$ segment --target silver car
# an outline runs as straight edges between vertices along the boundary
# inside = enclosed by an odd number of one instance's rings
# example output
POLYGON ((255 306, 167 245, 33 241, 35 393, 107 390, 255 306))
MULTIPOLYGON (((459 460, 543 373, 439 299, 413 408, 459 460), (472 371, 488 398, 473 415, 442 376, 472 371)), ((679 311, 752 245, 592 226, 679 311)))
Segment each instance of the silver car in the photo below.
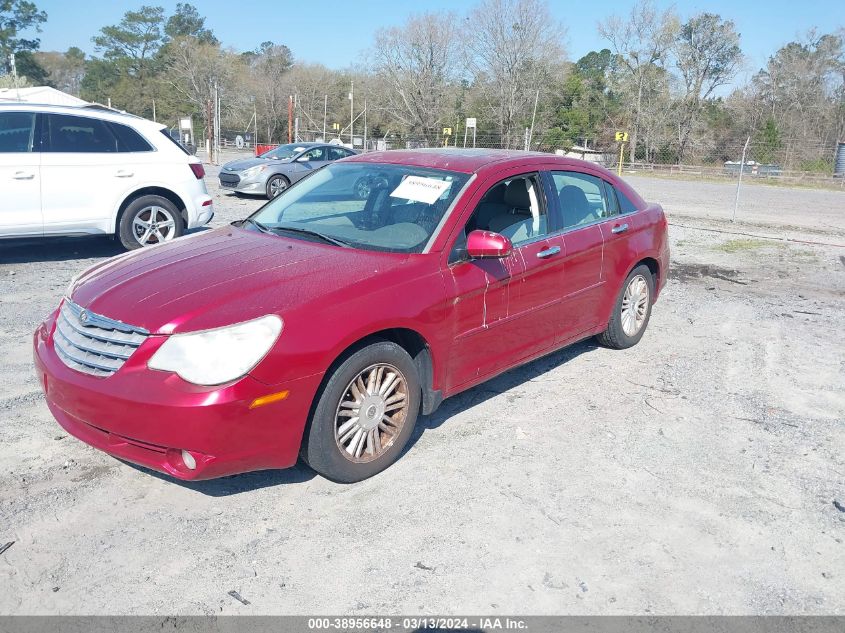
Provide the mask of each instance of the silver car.
POLYGON ((320 143, 293 143, 279 146, 257 157, 240 159, 224 164, 219 175, 221 187, 240 193, 258 195, 274 198, 293 184, 307 175, 333 161, 354 155, 356 152, 339 145, 320 143))

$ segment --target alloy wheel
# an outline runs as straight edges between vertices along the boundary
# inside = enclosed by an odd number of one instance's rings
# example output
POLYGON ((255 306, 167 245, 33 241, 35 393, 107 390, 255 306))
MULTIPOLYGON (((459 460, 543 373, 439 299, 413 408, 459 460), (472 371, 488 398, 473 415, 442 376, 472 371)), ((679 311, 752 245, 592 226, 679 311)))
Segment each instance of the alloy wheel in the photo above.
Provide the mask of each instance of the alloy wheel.
POLYGON ((636 335, 642 327, 646 318, 649 302, 649 288, 646 279, 641 275, 637 275, 631 279, 626 288, 623 296, 621 310, 621 319, 623 331, 627 336, 632 337, 636 335))
POLYGON ((380 457, 394 442, 399 435, 408 416, 409 408, 408 388, 405 376, 393 365, 378 363, 370 366, 363 370, 347 385, 336 411, 335 424, 335 437, 337 446, 345 458, 357 463, 370 462, 380 457))
POLYGON ((281 193, 287 189, 287 182, 284 178, 278 177, 274 177, 269 182, 269 186, 271 197, 274 198, 281 194, 281 193))
POLYGON ((170 211, 162 207, 153 205, 145 207, 138 212, 133 219, 132 232, 136 240, 143 246, 171 241, 176 235, 176 220, 170 211))

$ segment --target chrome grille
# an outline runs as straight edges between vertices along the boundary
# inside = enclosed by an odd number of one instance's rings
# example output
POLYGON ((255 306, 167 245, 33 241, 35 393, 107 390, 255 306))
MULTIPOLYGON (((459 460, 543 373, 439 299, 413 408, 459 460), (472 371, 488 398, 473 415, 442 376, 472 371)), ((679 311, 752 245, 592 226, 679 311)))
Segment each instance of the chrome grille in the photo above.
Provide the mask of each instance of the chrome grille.
POLYGON ((53 338, 54 347, 59 357, 68 367, 87 374, 104 377, 109 376, 116 372, 149 335, 148 331, 85 310, 66 298, 61 307, 53 338))

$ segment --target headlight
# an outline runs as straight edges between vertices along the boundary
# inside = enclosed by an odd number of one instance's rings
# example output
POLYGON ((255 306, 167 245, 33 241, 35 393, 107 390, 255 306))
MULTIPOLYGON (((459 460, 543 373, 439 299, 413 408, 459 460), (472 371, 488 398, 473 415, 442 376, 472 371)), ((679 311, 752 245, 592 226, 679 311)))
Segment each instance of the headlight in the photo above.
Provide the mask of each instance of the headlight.
POLYGON ((283 327, 283 321, 276 315, 268 315, 257 319, 226 327, 199 332, 171 335, 149 360, 147 365, 150 369, 174 372, 186 381, 201 385, 218 385, 244 376, 265 356, 277 339, 283 327))
POLYGON ((246 178, 250 178, 256 176, 268 167, 265 165, 258 165, 245 170, 242 174, 242 177, 246 178))

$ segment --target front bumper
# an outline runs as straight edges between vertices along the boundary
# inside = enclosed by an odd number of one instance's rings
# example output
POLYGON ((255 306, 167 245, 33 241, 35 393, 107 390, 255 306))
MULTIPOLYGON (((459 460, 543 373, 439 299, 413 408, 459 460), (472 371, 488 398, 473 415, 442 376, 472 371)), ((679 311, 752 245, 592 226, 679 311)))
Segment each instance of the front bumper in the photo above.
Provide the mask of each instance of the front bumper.
POLYGON ((239 172, 221 172, 219 176, 220 187, 227 190, 242 193, 257 195, 266 195, 266 179, 263 174, 249 178, 243 178, 239 172))
POLYGON ((184 480, 200 480, 262 469, 291 467, 296 462, 307 416, 321 376, 304 377, 281 385, 269 386, 249 376, 220 387, 201 387, 185 382, 176 375, 147 369, 146 362, 165 339, 152 335, 114 375, 102 378, 81 373, 66 366, 53 350, 54 313, 34 333, 34 357, 36 372, 51 412, 67 432, 90 445, 114 456, 184 480), (251 409, 254 399, 284 390, 290 393, 285 400, 251 409), (187 469, 181 458, 181 450, 188 450, 195 457, 196 469, 187 469))

